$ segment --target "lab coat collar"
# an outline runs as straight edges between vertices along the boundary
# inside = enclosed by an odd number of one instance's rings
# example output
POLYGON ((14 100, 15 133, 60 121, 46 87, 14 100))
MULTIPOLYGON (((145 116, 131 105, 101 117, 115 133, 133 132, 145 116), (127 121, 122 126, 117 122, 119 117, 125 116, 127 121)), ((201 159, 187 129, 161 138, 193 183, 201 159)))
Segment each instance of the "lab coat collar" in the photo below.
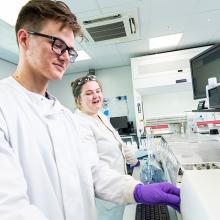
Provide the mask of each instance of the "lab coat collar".
POLYGON ((13 77, 8 77, 10 78, 7 78, 10 85, 11 86, 19 92, 23 99, 25 98, 27 102, 28 102, 36 108, 38 113, 43 116, 47 116, 58 113, 61 111, 62 111, 66 108, 65 107, 61 105, 57 98, 53 96, 47 92, 47 97, 44 96, 30 91, 28 90, 16 81, 13 77))
MULTIPOLYGON (((122 148, 123 141, 121 139, 118 133, 113 127, 107 117, 100 111, 97 113, 100 118, 105 126, 106 126, 108 130, 110 130, 114 136, 117 141, 118 141, 120 145, 119 147, 122 148)), ((75 110, 75 114, 77 114, 77 115, 85 117, 91 120, 94 120, 99 127, 101 122, 97 119, 83 112, 79 109, 78 108, 75 110)), ((124 157, 124 154, 123 155, 124 157)))
MULTIPOLYGON (((96 121, 97 119, 91 116, 90 115, 83 112, 79 109, 77 109, 79 108, 75 109, 75 113, 79 115, 81 115, 90 119, 92 119, 96 121)), ((101 113, 101 112, 98 112, 97 114, 102 120, 101 113)))
MULTIPOLYGON (((104 114, 100 111, 96 114, 100 117, 100 118, 104 124, 111 132, 115 133, 115 130, 112 126, 110 122, 104 114)), ((85 117, 86 117, 91 120, 91 119, 97 121, 95 122, 100 123, 97 119, 81 111, 81 110, 77 108, 75 111, 76 114, 81 115, 85 117)))

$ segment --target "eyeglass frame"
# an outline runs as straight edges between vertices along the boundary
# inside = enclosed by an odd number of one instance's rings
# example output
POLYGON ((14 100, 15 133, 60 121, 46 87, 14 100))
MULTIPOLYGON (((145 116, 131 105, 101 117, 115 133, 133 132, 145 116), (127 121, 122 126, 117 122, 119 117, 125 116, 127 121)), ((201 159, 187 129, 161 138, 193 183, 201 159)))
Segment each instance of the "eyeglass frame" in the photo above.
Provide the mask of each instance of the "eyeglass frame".
POLYGON ((67 50, 68 52, 68 54, 70 58, 70 63, 74 63, 77 57, 78 57, 78 53, 76 51, 73 47, 68 47, 65 42, 61 39, 57 37, 49 35, 44 34, 37 32, 31 31, 27 31, 29 34, 42 37, 46 38, 52 41, 51 47, 53 52, 54 51, 57 55, 59 55, 60 56, 66 52, 67 50), (54 49, 54 44, 56 40, 58 40, 64 44, 65 45, 65 49, 62 50, 61 53, 56 52, 54 49), (73 54, 70 54, 70 50, 74 51, 73 52, 73 54), (72 58, 74 59, 71 59, 72 58))

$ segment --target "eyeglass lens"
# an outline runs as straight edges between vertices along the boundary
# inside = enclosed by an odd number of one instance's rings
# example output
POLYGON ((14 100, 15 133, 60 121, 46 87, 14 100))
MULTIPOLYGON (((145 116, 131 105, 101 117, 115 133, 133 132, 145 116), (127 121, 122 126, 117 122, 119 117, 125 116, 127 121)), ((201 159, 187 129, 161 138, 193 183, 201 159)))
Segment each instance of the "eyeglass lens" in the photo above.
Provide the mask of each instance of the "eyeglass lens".
POLYGON ((70 62, 74 62, 77 56, 77 54, 75 50, 71 48, 67 48, 69 47, 62 41, 58 39, 55 39, 52 45, 52 47, 53 51, 60 55, 63 55, 61 54, 65 53, 66 50, 68 50, 68 53, 70 57, 70 62))

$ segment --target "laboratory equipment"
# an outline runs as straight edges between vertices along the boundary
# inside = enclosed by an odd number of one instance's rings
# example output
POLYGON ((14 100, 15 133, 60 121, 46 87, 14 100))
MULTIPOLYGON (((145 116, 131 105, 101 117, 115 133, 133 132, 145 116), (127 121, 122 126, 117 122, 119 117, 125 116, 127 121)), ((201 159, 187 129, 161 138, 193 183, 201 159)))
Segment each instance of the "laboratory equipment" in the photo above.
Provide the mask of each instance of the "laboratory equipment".
POLYGON ((150 159, 152 160, 147 159, 141 170, 140 175, 140 180, 145 184, 158 182, 162 182, 165 181, 164 172, 162 167, 160 163, 154 159, 155 160, 150 159))
POLYGON ((122 134, 123 133, 123 129, 127 129, 128 127, 128 117, 126 116, 123 116, 119 117, 112 117, 110 118, 110 122, 115 129, 120 133, 118 134, 122 134))

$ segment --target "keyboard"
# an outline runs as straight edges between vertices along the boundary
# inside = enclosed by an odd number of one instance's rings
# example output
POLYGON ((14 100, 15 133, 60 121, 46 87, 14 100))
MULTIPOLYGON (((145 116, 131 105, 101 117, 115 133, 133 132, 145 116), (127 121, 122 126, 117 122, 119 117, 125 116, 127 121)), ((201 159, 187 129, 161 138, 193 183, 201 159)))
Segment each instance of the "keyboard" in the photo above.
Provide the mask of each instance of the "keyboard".
POLYGON ((135 220, 170 220, 170 219, 167 206, 165 205, 152 205, 138 204, 136 207, 136 213, 135 220))

